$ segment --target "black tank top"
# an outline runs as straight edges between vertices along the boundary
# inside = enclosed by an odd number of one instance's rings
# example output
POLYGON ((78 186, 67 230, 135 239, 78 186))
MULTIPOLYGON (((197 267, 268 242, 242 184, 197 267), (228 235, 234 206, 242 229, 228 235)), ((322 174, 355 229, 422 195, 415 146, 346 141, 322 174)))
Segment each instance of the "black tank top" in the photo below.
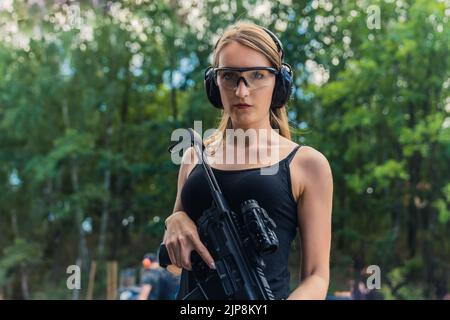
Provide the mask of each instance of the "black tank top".
MULTIPOLYGON (((270 175, 261 175, 261 168, 253 168, 237 170, 224 170, 211 168, 226 200, 234 212, 240 212, 240 205, 244 200, 254 199, 266 210, 277 226, 275 232, 279 240, 279 247, 277 251, 264 257, 265 266, 264 273, 276 299, 286 299, 290 292, 290 274, 288 270, 288 259, 292 240, 295 238, 298 224, 297 217, 297 205, 292 193, 290 172, 289 165, 296 152, 302 146, 296 146, 287 157, 276 164, 265 168, 269 168, 279 164, 277 173, 270 175)), ((181 199, 184 210, 195 222, 203 212, 211 206, 212 202, 211 193, 204 174, 202 164, 196 164, 186 180, 181 192, 181 199)), ((180 299, 196 287, 192 273, 184 269, 182 271, 180 288, 178 298, 180 299)))

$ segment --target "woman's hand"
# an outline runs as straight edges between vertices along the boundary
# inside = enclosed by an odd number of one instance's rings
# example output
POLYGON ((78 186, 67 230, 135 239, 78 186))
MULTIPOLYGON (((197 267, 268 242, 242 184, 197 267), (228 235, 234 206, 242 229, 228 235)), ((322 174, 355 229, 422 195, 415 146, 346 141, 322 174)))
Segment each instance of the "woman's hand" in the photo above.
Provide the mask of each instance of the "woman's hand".
POLYGON ((192 251, 194 250, 198 253, 205 263, 213 269, 215 268, 213 259, 207 249, 201 241, 195 224, 189 216, 183 211, 176 211, 167 218, 165 222, 166 226, 166 230, 163 242, 166 246, 172 264, 184 269, 191 270, 192 268, 190 257, 192 251))

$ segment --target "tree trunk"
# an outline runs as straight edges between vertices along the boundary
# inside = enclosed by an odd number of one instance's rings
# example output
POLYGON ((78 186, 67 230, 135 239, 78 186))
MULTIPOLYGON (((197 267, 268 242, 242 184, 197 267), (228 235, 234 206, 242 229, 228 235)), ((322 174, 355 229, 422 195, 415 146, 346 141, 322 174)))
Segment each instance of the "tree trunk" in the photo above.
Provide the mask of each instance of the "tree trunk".
MULTIPOLYGON (((72 292, 72 300, 78 300, 79 298, 80 290, 76 289, 73 289, 72 292)), ((76 265, 80 267, 81 267, 81 260, 79 257, 76 262, 76 265)))
POLYGON ((170 102, 172 113, 173 119, 176 120, 177 118, 178 113, 177 108, 177 104, 176 89, 173 85, 174 77, 174 73, 172 69, 170 72, 171 85, 170 98, 170 102))
POLYGON ((109 217, 110 186, 111 182, 111 169, 106 169, 104 177, 104 183, 103 185, 105 193, 105 197, 103 198, 102 213, 101 219, 100 232, 98 250, 98 255, 97 259, 101 262, 104 256, 104 251, 106 239, 107 229, 109 217))
MULTIPOLYGON (((22 298, 26 300, 28 300, 30 296, 29 294, 28 277, 28 273, 23 263, 21 263, 19 267, 21 284, 21 290, 22 298)), ((18 239, 20 236, 18 226, 16 208, 12 209, 11 218, 12 229, 14 236, 15 239, 18 239)))
POLYGON ((28 300, 30 296, 29 295, 28 276, 28 272, 25 270, 27 270, 22 264, 21 267, 21 287, 23 299, 28 300))
POLYGON ((177 100, 177 94, 176 89, 173 83, 174 83, 174 70, 176 70, 175 43, 174 45, 175 36, 169 38, 168 43, 169 41, 169 47, 172 49, 168 51, 171 52, 169 59, 170 59, 170 89, 171 87, 170 96, 170 104, 172 112, 173 119, 176 120, 178 115, 177 100))
MULTIPOLYGON (((119 168, 119 170, 115 170, 115 177, 114 175, 115 186, 114 191, 118 198, 121 199, 119 209, 114 209, 111 213, 111 218, 113 221, 113 236, 111 247, 108 256, 109 259, 116 260, 118 248, 120 243, 120 233, 122 216, 124 216, 125 211, 124 199, 126 199, 125 190, 125 172, 119 168)), ((130 82, 129 65, 130 61, 126 62, 126 72, 124 93, 123 94, 120 107, 120 122, 118 130, 117 139, 118 143, 116 153, 118 154, 122 154, 124 149, 124 131, 126 126, 129 104, 130 82)))
MULTIPOLYGON (((81 260, 81 266, 82 270, 88 270, 89 268, 88 262, 89 258, 87 245, 85 233, 82 226, 84 218, 84 213, 82 207, 78 201, 76 204, 76 223, 78 227, 79 239, 79 256, 81 260)), ((78 167, 74 159, 71 164, 71 177, 72 185, 74 193, 79 193, 79 180, 78 167)))
MULTIPOLYGON (((419 181, 420 155, 416 150, 412 155, 407 161, 408 165, 409 182, 408 199, 408 215, 407 234, 409 253, 409 257, 411 258, 415 256, 417 247, 418 217, 417 208, 414 201, 417 194, 417 185, 419 181)), ((415 117, 414 105, 410 102, 408 106, 408 112, 409 116, 408 127, 413 130, 416 124, 415 117)))
POLYGON ((96 270, 96 261, 92 261, 91 264, 89 275, 88 287, 87 292, 86 300, 92 300, 93 298, 94 289, 96 270))
MULTIPOLYGON (((76 217, 76 223, 78 230, 78 254, 79 264, 82 270, 87 271, 89 268, 88 260, 89 260, 88 250, 85 235, 82 224, 84 219, 84 214, 83 210, 79 201, 77 201, 75 205, 76 217)), ((77 194, 79 191, 79 178, 78 165, 76 159, 72 156, 70 163, 70 173, 73 193, 77 194)), ((62 105, 62 112, 64 124, 66 129, 71 128, 70 117, 68 108, 67 101, 64 101, 62 105)), ((78 297, 78 294, 75 296, 78 297)))

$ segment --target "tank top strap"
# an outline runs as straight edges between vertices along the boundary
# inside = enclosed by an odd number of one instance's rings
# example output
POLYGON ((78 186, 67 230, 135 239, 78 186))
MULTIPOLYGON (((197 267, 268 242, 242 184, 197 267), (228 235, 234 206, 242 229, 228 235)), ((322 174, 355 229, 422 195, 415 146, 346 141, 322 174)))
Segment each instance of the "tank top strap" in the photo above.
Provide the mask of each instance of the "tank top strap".
POLYGON ((287 164, 289 165, 292 160, 293 159, 295 155, 297 150, 302 146, 300 145, 299 145, 295 147, 289 154, 286 158, 287 164))

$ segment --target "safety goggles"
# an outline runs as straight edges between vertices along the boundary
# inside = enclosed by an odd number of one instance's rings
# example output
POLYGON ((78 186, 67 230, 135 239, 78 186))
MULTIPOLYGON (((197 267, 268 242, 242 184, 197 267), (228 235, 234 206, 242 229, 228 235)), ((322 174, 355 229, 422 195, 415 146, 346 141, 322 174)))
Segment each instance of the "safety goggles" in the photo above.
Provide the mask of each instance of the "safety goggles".
POLYGON ((278 74, 278 70, 274 68, 270 67, 256 67, 240 68, 225 67, 221 68, 214 68, 214 80, 219 87, 230 90, 236 90, 242 78, 247 88, 251 90, 258 89, 267 86, 269 86, 273 83, 272 78, 278 74))

